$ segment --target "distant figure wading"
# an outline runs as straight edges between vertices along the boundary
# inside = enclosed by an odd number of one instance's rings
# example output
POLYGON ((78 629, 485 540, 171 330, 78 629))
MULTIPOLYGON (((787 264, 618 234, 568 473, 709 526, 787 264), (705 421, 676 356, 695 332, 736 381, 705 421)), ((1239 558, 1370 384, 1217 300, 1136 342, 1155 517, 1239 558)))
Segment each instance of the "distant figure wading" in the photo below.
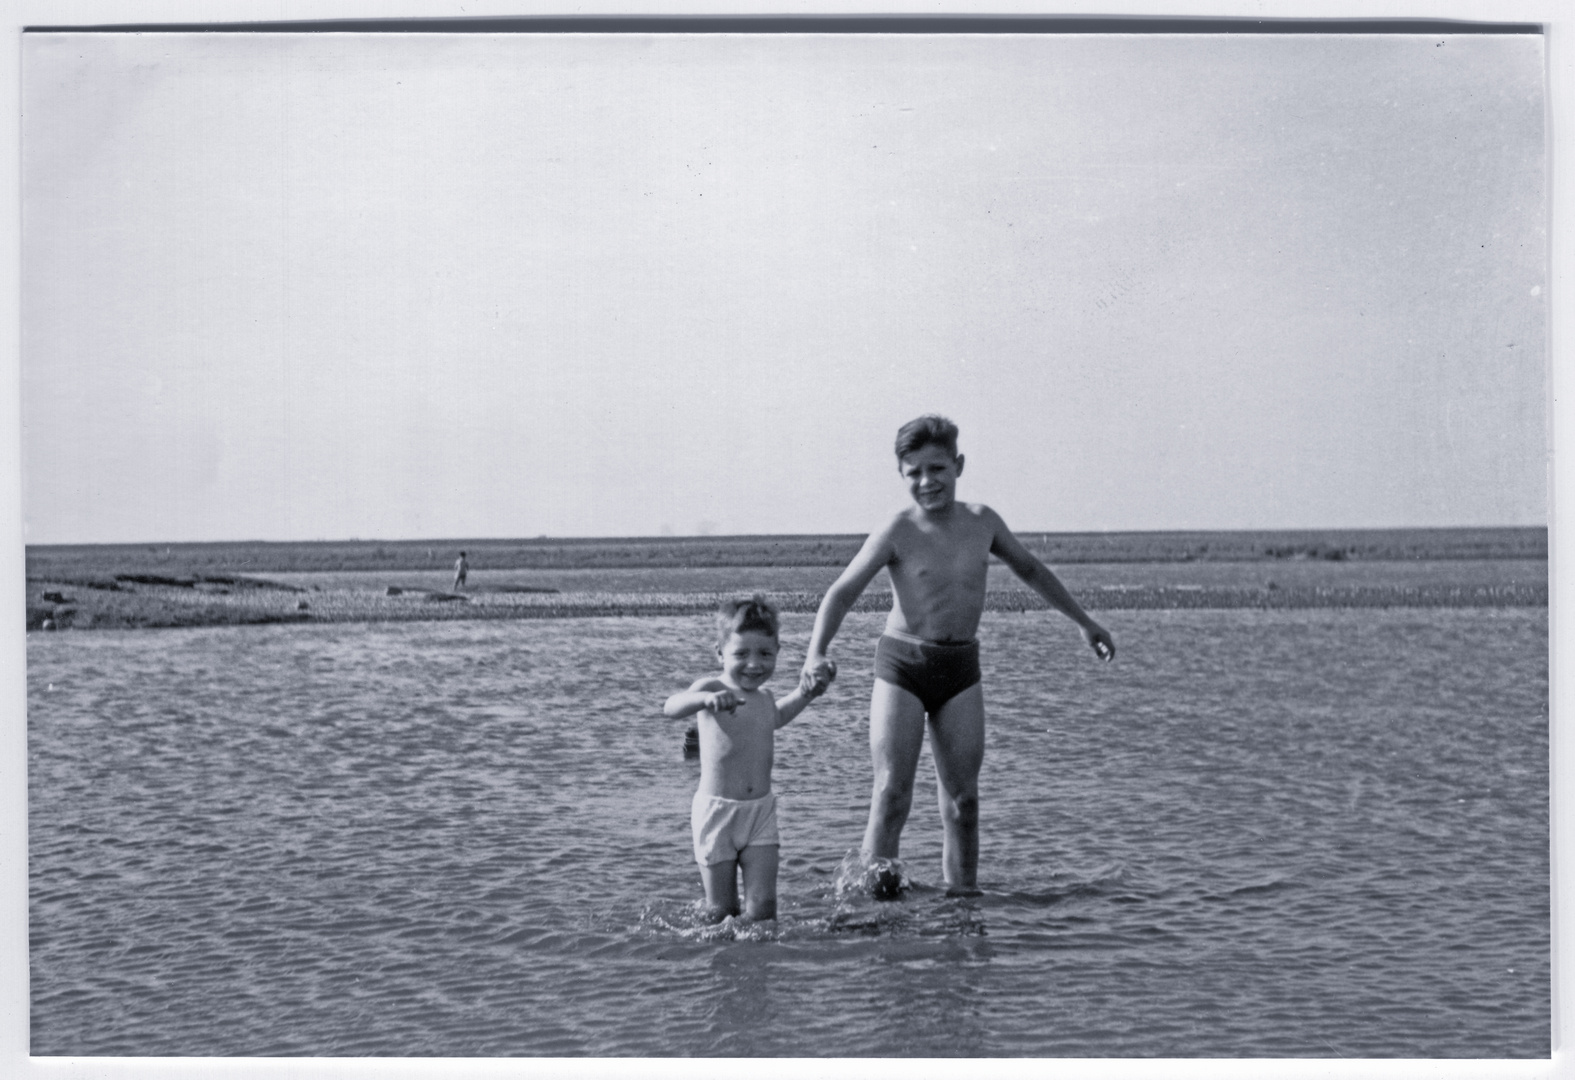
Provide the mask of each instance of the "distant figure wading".
POLYGON ((957 451, 957 427, 945 418, 929 414, 901 427, 894 450, 914 503, 872 534, 825 596, 819 608, 800 681, 804 694, 828 684, 835 670, 826 653, 846 614, 881 568, 890 572, 894 603, 877 646, 869 722, 874 784, 867 828, 861 847, 868 887, 876 896, 893 897, 901 890, 901 871, 893 864, 910 807, 916 767, 928 717, 944 833, 943 870, 949 893, 977 893, 978 779, 984 748, 984 713, 976 632, 984 607, 989 557, 995 554, 1036 593, 1079 625, 1085 639, 1103 661, 1113 659, 1115 648, 1110 634, 1087 614, 1050 570, 1029 552, 989 506, 956 502, 955 489, 965 461, 957 451))
POLYGON ((458 591, 465 586, 468 572, 468 562, 466 552, 461 550, 455 564, 455 574, 453 590, 458 591))

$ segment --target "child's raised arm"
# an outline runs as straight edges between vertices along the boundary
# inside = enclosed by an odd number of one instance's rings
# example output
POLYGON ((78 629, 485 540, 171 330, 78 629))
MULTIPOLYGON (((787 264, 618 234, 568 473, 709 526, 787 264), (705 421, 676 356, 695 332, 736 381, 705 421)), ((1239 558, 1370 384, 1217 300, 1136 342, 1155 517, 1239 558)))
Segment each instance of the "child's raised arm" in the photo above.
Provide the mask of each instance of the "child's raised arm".
POLYGON ((824 676, 825 683, 817 682, 811 688, 797 687, 776 702, 778 713, 775 728, 780 728, 790 722, 798 715, 816 698, 823 695, 836 674, 835 662, 825 660, 824 676))
POLYGON ((1080 628, 1085 640, 1102 660, 1111 661, 1116 653, 1113 638, 1104 628, 1090 617, 1053 572, 1023 546, 998 515, 988 507, 984 507, 981 514, 994 530, 991 552, 997 556, 1021 579, 1052 606, 1072 619, 1080 628))
POLYGON ((714 678, 703 678, 696 681, 689 690, 672 695, 666 700, 663 710, 665 716, 675 719, 684 718, 702 710, 709 710, 713 712, 733 712, 744 702, 744 698, 714 678))

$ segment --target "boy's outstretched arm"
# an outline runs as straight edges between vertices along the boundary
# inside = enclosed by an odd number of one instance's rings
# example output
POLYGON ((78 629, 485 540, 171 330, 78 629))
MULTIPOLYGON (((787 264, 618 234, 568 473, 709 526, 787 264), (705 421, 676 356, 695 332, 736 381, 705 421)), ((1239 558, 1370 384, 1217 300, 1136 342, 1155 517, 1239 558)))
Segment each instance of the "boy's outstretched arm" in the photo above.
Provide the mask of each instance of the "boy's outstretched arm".
POLYGON ((806 691, 819 687, 822 691, 835 675, 835 667, 827 657, 829 647, 842 622, 869 583, 892 559, 894 552, 891 537, 891 524, 868 537, 858 553, 826 593, 818 610, 800 681, 800 689, 806 691))
POLYGON ((1111 661, 1116 653, 1113 638, 1102 626, 1092 619, 1049 568, 1025 548, 994 511, 986 507, 983 513, 994 529, 991 552, 997 556, 1020 578, 1053 607, 1065 614, 1079 626, 1085 640, 1102 660, 1111 661))
POLYGON ((675 719, 686 717, 705 709, 715 712, 732 711, 742 704, 745 699, 714 678, 703 678, 696 681, 689 690, 671 695, 664 704, 664 716, 675 719))

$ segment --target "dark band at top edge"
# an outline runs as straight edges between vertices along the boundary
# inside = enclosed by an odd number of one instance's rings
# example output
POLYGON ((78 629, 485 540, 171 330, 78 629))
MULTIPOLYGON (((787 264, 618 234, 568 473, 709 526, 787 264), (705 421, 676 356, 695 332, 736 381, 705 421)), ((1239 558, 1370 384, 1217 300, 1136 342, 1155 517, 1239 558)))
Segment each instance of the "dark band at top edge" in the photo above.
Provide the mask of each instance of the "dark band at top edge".
POLYGON ((457 33, 532 34, 555 33, 610 34, 614 33, 897 34, 1359 34, 1542 35, 1545 26, 1531 22, 1492 22, 1420 18, 1327 19, 1227 17, 1115 17, 988 15, 881 16, 859 15, 608 16, 537 16, 456 18, 352 19, 28 26, 23 33, 457 33))

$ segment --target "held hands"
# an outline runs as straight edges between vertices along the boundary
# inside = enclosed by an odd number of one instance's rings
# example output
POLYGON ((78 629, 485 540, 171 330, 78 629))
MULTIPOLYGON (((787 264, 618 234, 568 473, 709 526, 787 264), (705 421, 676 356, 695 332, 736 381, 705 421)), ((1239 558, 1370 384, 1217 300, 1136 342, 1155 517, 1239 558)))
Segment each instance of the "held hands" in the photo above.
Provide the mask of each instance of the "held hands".
POLYGON ((807 698, 814 699, 824 694, 837 674, 836 664, 827 657, 812 657, 806 659, 805 665, 800 677, 799 690, 807 698))
POLYGON ((1095 623, 1091 623, 1081 629, 1085 640, 1093 649, 1102 661, 1108 662, 1114 659, 1115 651, 1115 646, 1112 636, 1101 626, 1095 623))

